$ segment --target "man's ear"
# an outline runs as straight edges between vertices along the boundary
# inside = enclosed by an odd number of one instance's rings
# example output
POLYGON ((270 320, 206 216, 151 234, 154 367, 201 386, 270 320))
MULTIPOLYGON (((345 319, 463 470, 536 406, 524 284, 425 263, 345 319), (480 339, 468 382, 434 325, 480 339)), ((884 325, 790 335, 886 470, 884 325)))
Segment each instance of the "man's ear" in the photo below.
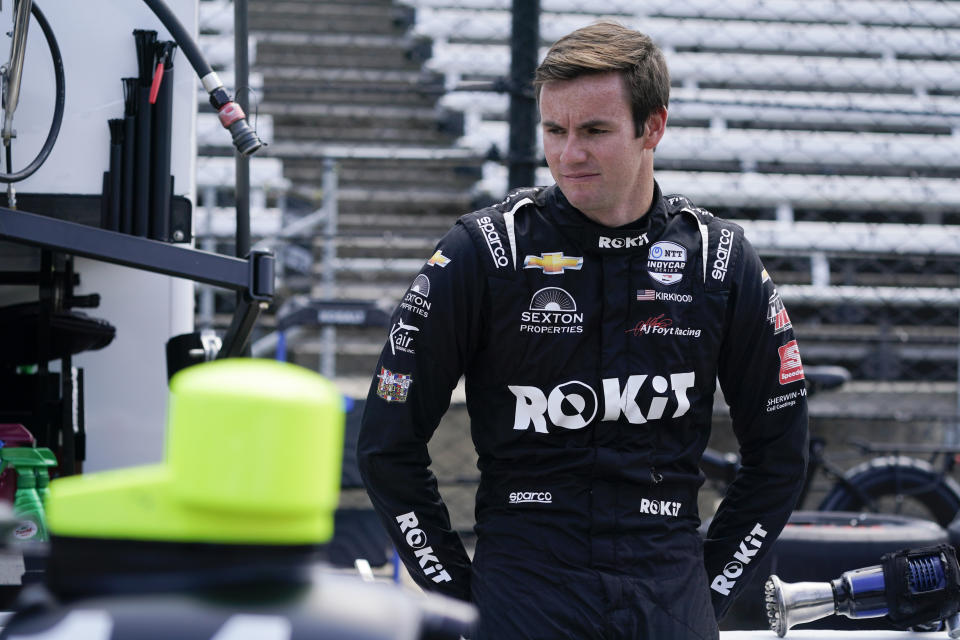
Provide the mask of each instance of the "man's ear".
POLYGON ((644 125, 645 148, 653 149, 658 145, 664 134, 667 121, 667 109, 662 107, 650 113, 644 125))

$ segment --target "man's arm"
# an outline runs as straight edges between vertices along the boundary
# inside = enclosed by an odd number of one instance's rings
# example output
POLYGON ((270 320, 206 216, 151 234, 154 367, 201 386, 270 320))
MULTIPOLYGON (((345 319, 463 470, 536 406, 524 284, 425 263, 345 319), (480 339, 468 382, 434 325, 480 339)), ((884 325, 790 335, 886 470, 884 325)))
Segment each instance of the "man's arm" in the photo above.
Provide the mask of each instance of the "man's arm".
POLYGON ((462 225, 458 224, 441 240, 432 258, 425 264, 393 314, 388 341, 381 354, 365 406, 358 443, 358 465, 369 495, 412 578, 423 588, 466 600, 470 598, 470 563, 459 536, 452 529, 448 512, 438 491, 436 478, 431 471, 427 444, 448 407, 451 394, 465 368, 479 334, 480 310, 485 278, 472 243, 462 225))
POLYGON ((761 557, 769 551, 795 506, 804 481, 807 458, 807 414, 806 391, 800 355, 789 318, 777 291, 751 245, 742 238, 731 286, 725 338, 719 362, 719 380, 730 408, 733 429, 740 446, 741 466, 709 528, 705 544, 705 561, 715 611, 719 619, 745 585, 761 557))

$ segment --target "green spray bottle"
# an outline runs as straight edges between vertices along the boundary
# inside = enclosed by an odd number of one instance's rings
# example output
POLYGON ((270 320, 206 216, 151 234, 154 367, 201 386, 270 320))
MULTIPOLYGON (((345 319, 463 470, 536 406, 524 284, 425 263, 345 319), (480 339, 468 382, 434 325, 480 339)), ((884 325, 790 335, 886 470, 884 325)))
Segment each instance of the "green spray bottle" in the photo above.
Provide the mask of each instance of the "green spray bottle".
POLYGON ((43 501, 38 490, 38 484, 43 491, 49 483, 48 467, 56 465, 55 457, 49 449, 28 447, 2 447, 0 451, 0 460, 3 466, 11 466, 17 473, 17 485, 13 507, 14 516, 20 519, 22 523, 13 531, 14 538, 18 540, 34 540, 44 542, 49 540, 43 501))

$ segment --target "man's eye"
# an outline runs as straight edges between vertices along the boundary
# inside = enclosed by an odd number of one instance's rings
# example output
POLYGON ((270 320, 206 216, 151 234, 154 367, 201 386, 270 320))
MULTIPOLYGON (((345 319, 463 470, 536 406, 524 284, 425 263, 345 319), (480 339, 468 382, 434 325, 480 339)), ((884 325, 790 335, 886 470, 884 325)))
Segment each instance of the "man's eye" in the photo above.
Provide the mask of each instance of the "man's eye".
POLYGON ((605 129, 596 128, 592 128, 588 130, 590 134, 596 135, 599 134, 607 133, 609 131, 605 129))

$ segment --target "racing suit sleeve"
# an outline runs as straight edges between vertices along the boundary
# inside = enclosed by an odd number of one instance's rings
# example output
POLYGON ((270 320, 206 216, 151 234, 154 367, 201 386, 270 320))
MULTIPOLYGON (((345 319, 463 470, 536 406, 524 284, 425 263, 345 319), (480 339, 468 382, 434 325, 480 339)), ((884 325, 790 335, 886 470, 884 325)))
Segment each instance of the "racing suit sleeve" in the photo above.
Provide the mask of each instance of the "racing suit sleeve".
POLYGON ((795 506, 804 482, 807 460, 807 410, 805 382, 799 352, 790 321, 781 299, 753 247, 744 237, 740 242, 741 256, 734 262, 724 337, 719 360, 718 378, 729 406, 733 430, 740 447, 741 467, 711 522, 705 540, 704 557, 715 612, 719 620, 748 581, 763 555, 769 551, 795 506))
POLYGON ((389 339, 383 349, 368 394, 361 423, 357 453, 359 469, 372 502, 403 561, 415 582, 425 589, 470 601, 470 562, 458 534, 452 528, 448 512, 439 493, 427 445, 449 405, 451 394, 464 370, 479 334, 480 309, 486 278, 472 242, 462 224, 456 224, 439 243, 435 253, 420 272, 392 315, 389 339))

